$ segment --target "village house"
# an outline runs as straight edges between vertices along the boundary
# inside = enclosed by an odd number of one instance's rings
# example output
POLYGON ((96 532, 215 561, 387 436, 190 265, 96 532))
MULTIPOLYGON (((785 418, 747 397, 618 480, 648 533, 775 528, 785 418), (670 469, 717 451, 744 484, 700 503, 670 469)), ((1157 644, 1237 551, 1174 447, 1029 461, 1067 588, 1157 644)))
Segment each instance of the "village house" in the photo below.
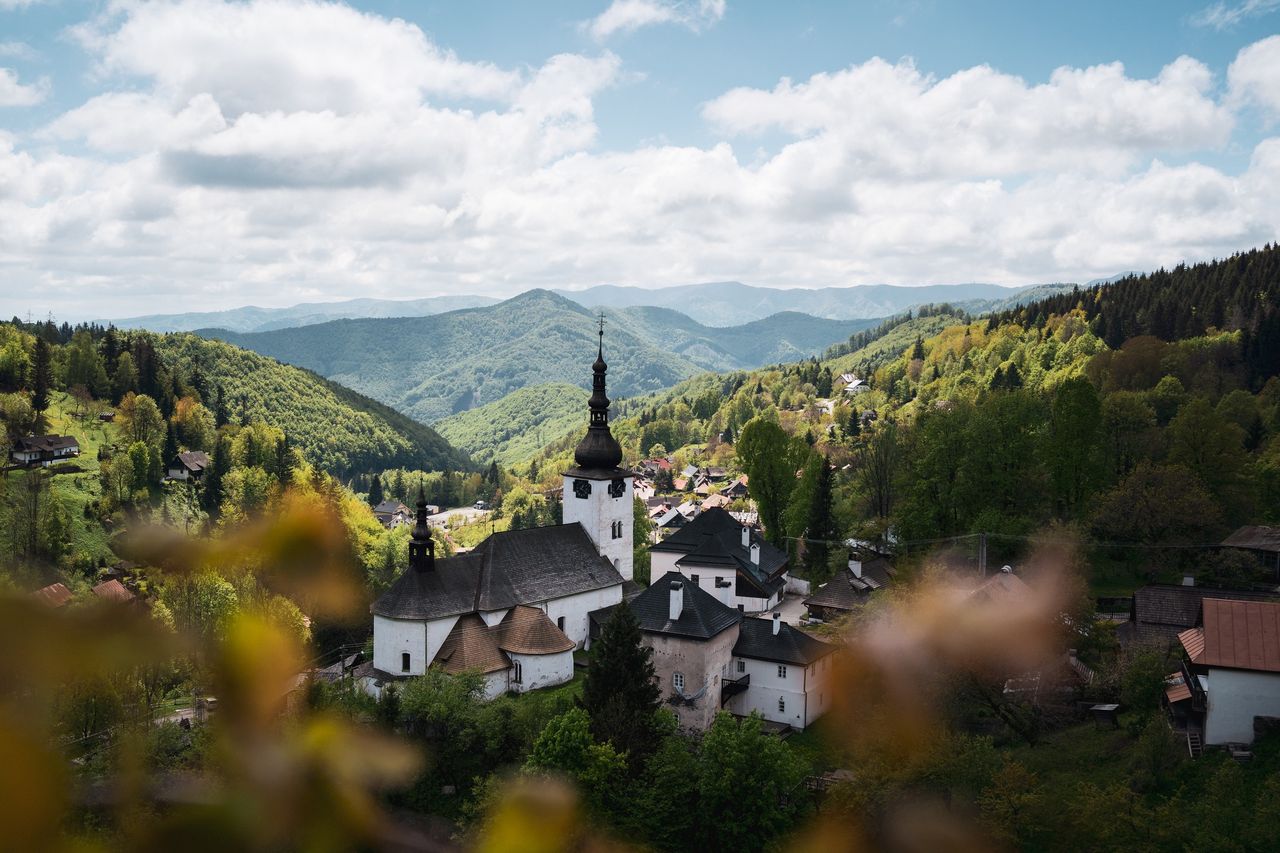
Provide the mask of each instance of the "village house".
POLYGON ((803 602, 812 618, 831 621, 847 616, 867 603, 874 593, 890 585, 894 576, 894 569, 887 559, 880 555, 851 553, 847 565, 830 580, 822 585, 803 602))
MULTIPOLYGON (((746 617, 732 605, 732 583, 721 579, 711 591, 699 587, 675 571, 667 573, 627 604, 640 624, 644 644, 652 649, 655 674, 663 701, 670 705, 682 727, 698 731, 707 730, 721 709, 742 717, 754 712, 778 726, 802 730, 829 709, 832 699, 832 656, 837 647, 809 636, 782 622, 778 613, 767 619, 746 617)), ((591 617, 602 625, 611 613, 612 608, 591 617)))
POLYGON ((425 499, 420 492, 407 569, 372 606, 374 630, 374 659, 357 668, 356 676, 367 691, 377 696, 388 683, 423 674, 433 665, 451 673, 477 669, 484 675, 486 697, 564 683, 573 677, 573 650, 589 642, 589 613, 622 602, 624 583, 632 581, 633 473, 619 467, 623 452, 607 426, 609 404, 602 347, 594 364, 589 429, 575 451, 575 465, 564 473, 563 524, 495 533, 470 552, 436 560, 428 525, 425 499))
POLYGON ((1195 755, 1201 743, 1212 746, 1250 745, 1261 728, 1280 727, 1280 602, 1226 600, 1206 596, 1201 603, 1200 624, 1179 634, 1179 641, 1185 653, 1182 669, 1167 679, 1166 702, 1175 721, 1187 733, 1189 749, 1195 755))
POLYGON ((864 393, 870 389, 866 382, 862 379, 851 373, 842 373, 835 380, 833 384, 842 391, 844 395, 855 396, 864 393))
POLYGON ((201 480, 206 470, 212 462, 204 451, 187 451, 179 453, 169 461, 167 468, 168 479, 176 481, 197 481, 201 480))
MULTIPOLYGON (((376 519, 386 528, 391 529, 408 523, 415 518, 412 510, 403 503, 397 500, 384 500, 374 507, 372 511, 376 519)), ((427 515, 434 515, 439 511, 438 507, 427 504, 425 508, 427 515)))
POLYGON ((31 593, 33 598, 52 609, 57 609, 66 605, 72 599, 72 593, 63 583, 57 582, 41 588, 31 593))
POLYGON ((1118 640, 1123 646, 1148 645, 1160 650, 1165 650, 1176 644, 1181 633, 1199 624, 1202 600, 1211 597, 1223 600, 1246 601, 1275 600, 1275 594, 1243 590, 1215 589, 1190 585, 1150 584, 1135 590, 1131 601, 1129 619, 1117 627, 1116 634, 1118 640))
POLYGON ((47 467, 58 461, 75 457, 81 453, 77 439, 71 436, 51 435, 21 437, 15 440, 10 452, 10 458, 15 464, 29 466, 38 464, 47 467))
POLYGON ((93 587, 92 593, 101 600, 124 604, 132 603, 136 598, 135 594, 126 587, 119 580, 111 579, 100 583, 93 587))
POLYGON ((765 541, 758 531, 740 524, 725 509, 713 508, 701 513, 650 549, 653 577, 674 570, 694 585, 713 592, 719 581, 733 582, 732 604, 745 613, 758 613, 772 609, 780 603, 786 586, 788 560, 787 553, 765 541))
POLYGON ((1221 543, 1224 547, 1247 551, 1258 556, 1275 574, 1275 579, 1280 580, 1280 527, 1249 525, 1236 530, 1221 543))

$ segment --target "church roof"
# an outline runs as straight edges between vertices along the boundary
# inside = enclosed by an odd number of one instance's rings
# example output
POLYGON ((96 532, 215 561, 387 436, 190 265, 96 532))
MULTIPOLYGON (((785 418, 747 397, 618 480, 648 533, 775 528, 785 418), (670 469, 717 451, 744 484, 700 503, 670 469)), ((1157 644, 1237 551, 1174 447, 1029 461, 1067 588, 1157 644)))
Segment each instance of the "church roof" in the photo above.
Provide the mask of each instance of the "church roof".
POLYGON ((572 650, 577 644, 568 638, 551 620, 544 611, 534 607, 520 605, 511 609, 499 625, 499 647, 504 651, 515 654, 532 655, 554 654, 572 650))
POLYGON ((743 618, 738 611, 725 605, 713 596, 675 572, 668 572, 629 603, 643 631, 699 639, 709 639, 740 622, 743 618), (670 620, 671 586, 672 582, 682 584, 683 607, 679 619, 670 620))
POLYGON ((494 533, 468 554, 435 560, 433 569, 422 571, 411 568, 401 575, 372 606, 372 613, 389 618, 427 620, 478 611, 494 611, 622 584, 622 577, 605 556, 601 556, 580 522, 568 524, 494 533))
POLYGON ((497 632, 493 630, 477 615, 473 613, 464 615, 459 619, 442 645, 434 661, 448 673, 457 674, 467 671, 478 671, 485 674, 510 667, 510 661, 499 645, 497 632))

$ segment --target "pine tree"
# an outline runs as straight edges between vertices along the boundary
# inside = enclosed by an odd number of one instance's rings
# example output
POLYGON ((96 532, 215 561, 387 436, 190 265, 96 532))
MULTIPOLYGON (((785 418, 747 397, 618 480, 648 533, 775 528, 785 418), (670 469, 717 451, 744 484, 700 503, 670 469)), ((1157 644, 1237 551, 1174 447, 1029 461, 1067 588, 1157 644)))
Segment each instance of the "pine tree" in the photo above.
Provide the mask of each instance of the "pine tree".
POLYGON ((165 442, 163 450, 163 459, 167 463, 174 459, 177 455, 179 451, 176 426, 172 421, 168 421, 165 442))
POLYGON ((33 409, 38 415, 42 415, 48 408, 50 404, 50 393, 52 382, 52 362, 50 345, 42 338, 36 338, 33 368, 33 384, 31 404, 33 409))
POLYGON ((368 502, 371 507, 376 507, 384 501, 384 492, 382 484, 381 477, 376 474, 372 476, 372 480, 369 491, 368 502))
POLYGON ((855 439, 859 437, 861 432, 861 417, 856 407, 850 410, 848 421, 845 430, 846 435, 850 438, 855 439))
POLYGON ((832 508, 833 471, 825 456, 822 460, 810 506, 807 528, 806 555, 806 566, 810 579, 819 579, 825 576, 830 550, 829 543, 837 538, 837 534, 832 508))
POLYGON ((925 354, 922 338, 918 336, 913 347, 911 358, 914 360, 924 360, 925 354))
POLYGON ((595 644, 584 682, 581 703, 590 716, 592 734, 601 742, 611 742, 619 752, 628 752, 633 761, 649 754, 656 744, 655 713, 659 704, 660 692, 656 684, 651 649, 643 645, 639 623, 628 605, 624 603, 617 606, 595 644))

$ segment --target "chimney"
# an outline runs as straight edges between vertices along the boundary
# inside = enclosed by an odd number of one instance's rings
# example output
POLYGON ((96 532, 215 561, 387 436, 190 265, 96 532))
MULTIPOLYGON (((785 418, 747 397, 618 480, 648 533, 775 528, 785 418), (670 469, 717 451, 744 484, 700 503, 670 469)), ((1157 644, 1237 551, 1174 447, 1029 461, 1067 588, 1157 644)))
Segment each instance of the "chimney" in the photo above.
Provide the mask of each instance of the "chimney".
POLYGON ((729 580, 721 579, 717 579, 715 583, 715 590, 716 598, 723 604, 728 607, 733 608, 732 596, 733 582, 729 580))
POLYGON ((853 552, 849 552, 848 566, 854 577, 860 579, 862 578, 862 563, 853 552))
POLYGON ((669 621, 677 621, 681 616, 683 609, 683 583, 679 581, 670 582, 669 621))
POLYGON ((750 548, 751 543, 749 526, 743 525, 741 529, 741 539, 743 548, 750 548))
POLYGON ((760 546, 757 542, 750 545, 750 558, 752 563, 756 565, 760 565, 760 546))
POLYGON ((780 612, 775 611, 772 615, 772 632, 775 636, 780 633, 781 623, 780 612))

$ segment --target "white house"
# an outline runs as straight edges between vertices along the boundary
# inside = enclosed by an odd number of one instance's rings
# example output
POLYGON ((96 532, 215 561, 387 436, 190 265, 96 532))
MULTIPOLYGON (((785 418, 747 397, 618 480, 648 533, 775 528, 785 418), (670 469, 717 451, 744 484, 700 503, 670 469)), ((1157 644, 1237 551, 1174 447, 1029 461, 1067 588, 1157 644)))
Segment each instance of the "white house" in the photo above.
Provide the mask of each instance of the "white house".
POLYGON ((723 508, 711 508, 701 513, 662 541, 650 547, 651 571, 653 577, 672 571, 679 573, 689 582, 715 594, 716 583, 723 580, 733 582, 733 597, 729 603, 745 613, 765 612, 779 605, 784 594, 787 577, 788 554, 764 540, 759 532, 742 524, 723 508))
MULTIPOLYGON (((726 602, 732 600, 731 582, 722 580, 715 588, 719 596, 693 584, 673 570, 627 603, 640 625, 646 645, 652 649, 655 674, 664 701, 671 706, 683 728, 705 731, 721 709, 742 717, 757 711, 767 720, 801 730, 830 708, 833 698, 832 657, 837 647, 809 636, 782 622, 778 613, 767 619, 746 617, 726 602)), ((599 624, 607 620, 608 610, 591 616, 599 624)))
POLYGON ((1280 602, 1240 601, 1204 598, 1201 625, 1178 634, 1187 657, 1187 678, 1179 691, 1170 690, 1169 701, 1174 705, 1185 702, 1186 710, 1174 708, 1194 725, 1202 724, 1203 743, 1207 745, 1251 744, 1255 736, 1255 719, 1262 718, 1280 722, 1280 602))
POLYGON ((13 462, 22 465, 38 464, 47 467, 58 461, 78 456, 81 451, 78 442, 73 436, 50 435, 21 437, 16 439, 10 452, 10 456, 13 462))
POLYGON ((479 671, 485 675, 487 696, 563 683, 573 677, 572 651, 589 641, 589 613, 623 601, 623 583, 632 579, 632 473, 619 467, 623 452, 609 430, 602 344, 595 362, 590 427, 575 453, 575 466, 564 474, 564 524, 494 533, 471 552, 436 561, 428 524, 425 497, 419 493, 416 524, 409 547, 410 566, 373 605, 374 657, 358 674, 370 692, 378 694, 387 682, 424 674, 430 665, 452 672, 479 671))
POLYGON ((200 480, 211 463, 206 453, 202 451, 186 451, 178 453, 168 464, 167 469, 168 479, 177 481, 200 480))

